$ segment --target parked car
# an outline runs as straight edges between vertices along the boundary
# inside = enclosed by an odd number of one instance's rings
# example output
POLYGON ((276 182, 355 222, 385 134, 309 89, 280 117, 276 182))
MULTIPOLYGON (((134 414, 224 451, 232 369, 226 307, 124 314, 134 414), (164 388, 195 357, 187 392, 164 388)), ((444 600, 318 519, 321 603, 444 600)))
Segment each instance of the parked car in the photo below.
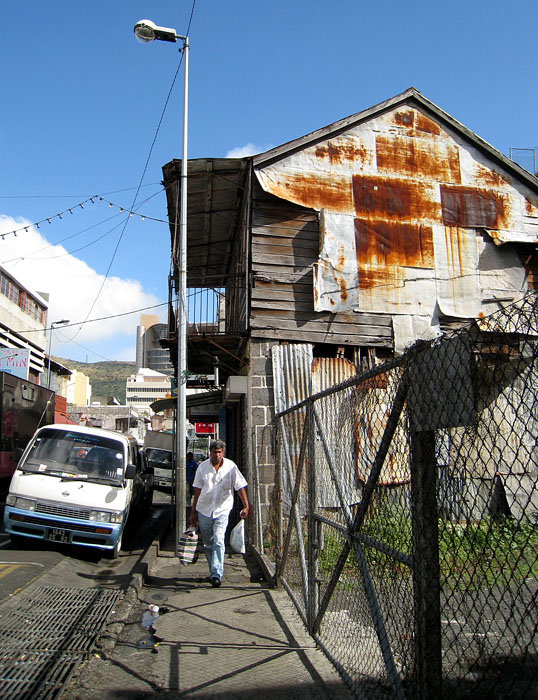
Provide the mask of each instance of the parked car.
POLYGON ((24 538, 33 538, 102 549, 115 558, 119 555, 125 527, 129 519, 149 512, 153 494, 153 469, 147 465, 134 438, 115 432, 83 426, 54 424, 38 429, 22 454, 16 454, 20 459, 10 484, 4 515, 4 529, 14 541, 24 538))
POLYGON ((172 472, 175 467, 174 448, 175 434, 167 432, 148 431, 144 439, 143 452, 148 463, 154 470, 154 482, 156 486, 171 489, 174 481, 172 472))

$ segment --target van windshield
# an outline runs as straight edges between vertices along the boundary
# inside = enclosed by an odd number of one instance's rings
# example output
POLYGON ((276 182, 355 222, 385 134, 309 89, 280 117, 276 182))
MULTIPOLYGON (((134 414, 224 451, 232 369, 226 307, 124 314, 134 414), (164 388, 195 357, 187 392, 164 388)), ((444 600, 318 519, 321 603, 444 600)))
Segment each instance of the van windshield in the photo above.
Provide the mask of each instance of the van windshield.
POLYGON ((25 459, 18 467, 21 471, 49 474, 67 479, 74 479, 110 483, 120 483, 123 479, 124 469, 123 446, 121 442, 108 437, 56 429, 43 429, 35 438, 25 459))
POLYGON ((172 470, 172 452, 168 450, 164 450, 156 448, 146 448, 145 451, 147 461, 150 466, 155 468, 172 470))

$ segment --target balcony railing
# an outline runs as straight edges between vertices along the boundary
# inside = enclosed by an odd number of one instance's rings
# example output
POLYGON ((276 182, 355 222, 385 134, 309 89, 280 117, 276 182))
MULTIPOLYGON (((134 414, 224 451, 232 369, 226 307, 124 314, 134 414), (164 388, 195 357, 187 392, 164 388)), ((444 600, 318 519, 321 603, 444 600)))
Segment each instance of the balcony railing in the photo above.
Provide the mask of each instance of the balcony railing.
POLYGON ((246 330, 245 287, 236 278, 227 288, 187 288, 188 321, 188 334, 195 334, 222 335, 239 333, 246 330))

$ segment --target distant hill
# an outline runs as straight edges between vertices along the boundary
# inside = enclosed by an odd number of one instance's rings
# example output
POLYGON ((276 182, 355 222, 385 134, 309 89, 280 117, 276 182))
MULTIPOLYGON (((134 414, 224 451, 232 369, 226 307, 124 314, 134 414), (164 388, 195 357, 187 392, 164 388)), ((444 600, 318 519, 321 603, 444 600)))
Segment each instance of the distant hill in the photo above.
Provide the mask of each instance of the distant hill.
POLYGON ((125 404, 125 399, 126 379, 135 372, 135 362, 105 361, 93 363, 84 363, 57 357, 55 359, 62 364, 71 369, 83 372, 89 378, 92 388, 92 401, 99 401, 105 405, 109 397, 114 396, 121 404, 125 404))

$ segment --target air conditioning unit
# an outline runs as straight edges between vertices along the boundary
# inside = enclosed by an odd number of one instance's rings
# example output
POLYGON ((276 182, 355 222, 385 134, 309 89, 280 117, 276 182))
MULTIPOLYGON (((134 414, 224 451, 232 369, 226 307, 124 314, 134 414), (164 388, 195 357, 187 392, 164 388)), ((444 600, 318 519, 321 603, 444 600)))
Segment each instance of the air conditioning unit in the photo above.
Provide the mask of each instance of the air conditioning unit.
POLYGON ((224 394, 225 401, 228 402, 239 401, 243 395, 247 394, 249 377, 245 376, 230 376, 226 383, 224 394))

